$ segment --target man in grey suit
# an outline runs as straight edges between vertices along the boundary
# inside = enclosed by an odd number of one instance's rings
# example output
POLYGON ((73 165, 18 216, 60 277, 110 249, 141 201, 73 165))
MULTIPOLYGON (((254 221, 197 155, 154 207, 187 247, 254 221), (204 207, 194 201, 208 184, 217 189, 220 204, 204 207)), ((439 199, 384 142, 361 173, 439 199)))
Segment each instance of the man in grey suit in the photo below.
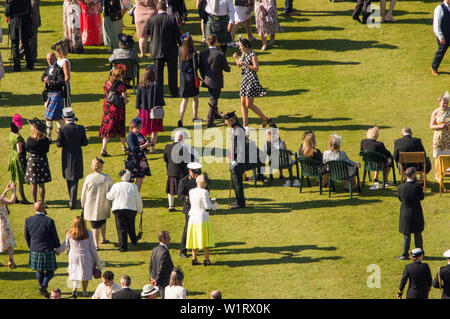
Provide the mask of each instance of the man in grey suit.
POLYGON ((79 179, 83 178, 83 159, 82 146, 88 146, 88 141, 84 126, 77 125, 73 122, 77 120, 71 108, 63 108, 63 115, 66 125, 61 127, 58 132, 57 146, 62 148, 62 154, 61 158, 62 162, 62 173, 65 180, 66 178, 69 195, 69 206, 71 210, 75 209, 77 197, 78 183, 79 179))
POLYGON ((230 72, 231 68, 226 59, 224 53, 216 48, 217 42, 217 38, 215 34, 212 34, 207 37, 207 42, 209 46, 208 50, 204 50, 200 54, 199 68, 202 79, 202 87, 208 88, 208 91, 210 96, 210 100, 209 104, 210 108, 208 115, 208 122, 207 127, 215 127, 214 119, 222 119, 218 110, 218 100, 220 96, 224 81, 223 78, 223 71, 230 72))
POLYGON ((160 295, 163 300, 165 288, 169 283, 170 279, 170 275, 174 268, 173 264, 168 247, 171 240, 170 235, 168 231, 160 231, 158 237, 159 245, 153 249, 150 261, 149 269, 150 277, 152 285, 158 286, 160 295))

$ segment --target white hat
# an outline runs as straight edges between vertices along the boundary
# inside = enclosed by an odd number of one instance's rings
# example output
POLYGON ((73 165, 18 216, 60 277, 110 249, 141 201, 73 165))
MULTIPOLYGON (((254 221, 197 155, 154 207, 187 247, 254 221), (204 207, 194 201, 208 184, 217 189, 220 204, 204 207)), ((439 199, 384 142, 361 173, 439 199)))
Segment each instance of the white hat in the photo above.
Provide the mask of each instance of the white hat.
POLYGON ((63 109, 63 118, 71 118, 75 117, 74 112, 73 114, 73 109, 69 107, 63 109))
POLYGON ((130 171, 127 169, 123 170, 119 173, 119 175, 122 181, 124 181, 129 182, 131 179, 131 171, 130 171))
POLYGON ((141 293, 141 297, 145 297, 156 294, 159 290, 158 286, 154 286, 150 284, 147 284, 143 287, 143 291, 141 293))
POLYGON ((188 169, 194 170, 198 170, 202 168, 202 165, 200 163, 196 162, 192 162, 187 165, 188 169))
POLYGON ((424 254, 424 251, 420 248, 416 248, 412 250, 411 253, 412 257, 416 258, 417 257, 418 257, 423 254, 424 254))
POLYGON ((450 258, 450 249, 446 251, 445 251, 443 255, 444 257, 449 258, 450 258))

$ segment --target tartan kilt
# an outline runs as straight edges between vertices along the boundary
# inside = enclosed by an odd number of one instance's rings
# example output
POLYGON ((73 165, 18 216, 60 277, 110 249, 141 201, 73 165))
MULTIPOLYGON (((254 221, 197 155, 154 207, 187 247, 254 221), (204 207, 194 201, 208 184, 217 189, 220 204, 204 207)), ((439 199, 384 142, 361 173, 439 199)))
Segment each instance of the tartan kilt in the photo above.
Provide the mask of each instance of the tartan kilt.
POLYGON ((53 121, 62 119, 62 111, 64 107, 64 102, 62 94, 62 92, 49 92, 47 106, 44 118, 49 121, 53 121))
POLYGON ((184 177, 176 177, 168 176, 166 187, 166 192, 167 194, 176 195, 178 194, 178 187, 179 181, 184 177))
POLYGON ((231 36, 227 29, 229 21, 229 17, 227 16, 217 17, 213 17, 209 15, 207 20, 205 33, 206 37, 212 34, 216 34, 217 38, 217 42, 220 44, 225 44, 231 42, 231 36), (214 30, 215 32, 212 31, 214 30))
POLYGON ((56 259, 54 251, 49 251, 45 252, 30 252, 29 261, 29 265, 28 265, 32 270, 39 271, 54 271, 58 268, 57 267, 56 259))

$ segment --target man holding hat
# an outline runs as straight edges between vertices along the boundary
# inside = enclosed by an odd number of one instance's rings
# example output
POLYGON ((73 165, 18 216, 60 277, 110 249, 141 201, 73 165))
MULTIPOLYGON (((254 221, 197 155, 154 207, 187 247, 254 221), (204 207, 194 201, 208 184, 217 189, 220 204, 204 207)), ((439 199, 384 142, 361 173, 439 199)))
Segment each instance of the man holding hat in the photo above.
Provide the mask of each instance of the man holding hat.
POLYGON ((184 177, 179 181, 178 188, 178 197, 183 203, 183 209, 182 211, 185 216, 185 223, 182 238, 180 244, 180 256, 183 258, 188 258, 186 245, 187 229, 189 221, 189 213, 191 206, 189 198, 189 191, 197 187, 196 178, 202 173, 201 171, 202 165, 197 162, 192 162, 187 165, 188 171, 188 175, 184 177))
POLYGON ((75 209, 77 198, 78 183, 79 179, 83 178, 83 159, 82 146, 88 146, 88 141, 84 126, 75 124, 74 121, 77 121, 73 112, 72 108, 63 108, 63 116, 66 125, 60 128, 58 134, 58 138, 56 142, 57 146, 62 148, 62 154, 61 158, 62 162, 62 173, 65 180, 66 178, 69 197, 69 206, 71 210, 75 209))
POLYGON ((400 284, 397 296, 398 300, 402 298, 403 293, 406 283, 409 278, 409 284, 406 299, 428 299, 428 295, 431 288, 432 283, 432 279, 431 272, 429 266, 425 263, 420 263, 423 259, 424 251, 420 248, 416 248, 411 251, 411 255, 413 259, 413 262, 405 266, 402 278, 400 284))
POLYGON ((448 250, 444 252, 444 257, 448 258, 447 259, 447 265, 445 266, 440 267, 435 278, 433 282, 433 287, 437 288, 442 289, 442 299, 450 299, 450 250, 448 250))
POLYGON ((150 284, 146 284, 143 288, 143 290, 141 293, 141 299, 157 299, 158 294, 157 294, 159 290, 158 286, 154 286, 150 284))

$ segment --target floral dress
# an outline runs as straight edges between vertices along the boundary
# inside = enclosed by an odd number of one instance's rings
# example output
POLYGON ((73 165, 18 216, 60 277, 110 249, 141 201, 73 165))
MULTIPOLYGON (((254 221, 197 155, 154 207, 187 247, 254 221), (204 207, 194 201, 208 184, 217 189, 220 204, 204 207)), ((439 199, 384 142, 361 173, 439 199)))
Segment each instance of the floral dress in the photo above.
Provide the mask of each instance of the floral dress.
POLYGON ((12 248, 16 246, 16 244, 13 231, 10 223, 7 210, 5 205, 1 204, 0 205, 0 252, 2 252, 8 249, 8 248, 12 248))
MULTIPOLYGON (((265 89, 260 85, 257 74, 253 71, 249 69, 246 65, 242 65, 242 80, 239 95, 246 97, 261 97, 267 94, 265 89)), ((253 66, 252 57, 256 55, 252 50, 248 55, 244 53, 242 57, 239 61, 244 62, 253 66)))
POLYGON ((275 0, 255 0, 255 24, 258 34, 262 37, 266 37, 274 34, 280 31, 281 27, 278 20, 277 15, 277 8, 275 0), (263 10, 267 12, 266 16, 264 16, 263 10))
MULTIPOLYGON (((435 130, 433 138, 433 158, 437 158, 441 155, 450 155, 450 133, 449 129, 445 130, 435 130)), ((450 123, 450 108, 447 108, 446 112, 438 109, 436 121, 438 125, 445 123, 450 123)))
POLYGON ((151 172, 148 163, 145 153, 145 150, 140 150, 140 146, 147 142, 146 138, 140 133, 136 134, 134 132, 130 132, 126 140, 130 149, 127 160, 128 161, 133 163, 132 176, 134 178, 143 178, 146 176, 151 176, 151 172))
MULTIPOLYGON (((105 83, 104 90, 105 96, 103 106, 103 115, 99 135, 100 138, 125 137, 125 108, 115 106, 106 102, 108 92, 112 84, 111 84, 108 79, 105 83)), ((126 92, 126 88, 125 84, 121 82, 117 87, 117 92, 121 94, 126 92)))

